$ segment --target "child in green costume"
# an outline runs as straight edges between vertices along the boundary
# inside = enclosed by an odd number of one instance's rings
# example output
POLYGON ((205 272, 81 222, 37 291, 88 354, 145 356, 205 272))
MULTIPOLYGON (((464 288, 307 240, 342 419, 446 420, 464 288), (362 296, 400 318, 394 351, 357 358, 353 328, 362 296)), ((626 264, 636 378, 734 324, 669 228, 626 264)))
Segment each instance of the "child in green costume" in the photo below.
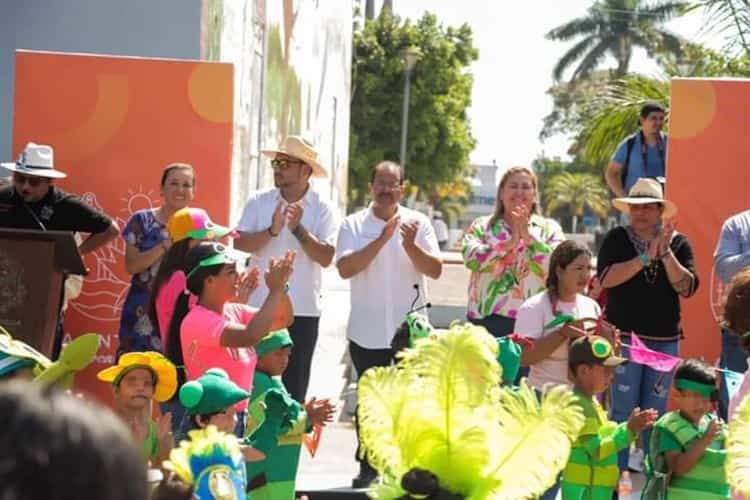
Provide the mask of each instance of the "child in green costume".
POLYGON ((562 472, 562 500, 611 500, 619 475, 617 460, 617 452, 628 447, 638 434, 656 420, 657 414, 654 409, 645 410, 635 409, 629 420, 619 425, 610 421, 596 397, 607 389, 614 377, 614 368, 628 361, 614 355, 612 346, 605 338, 593 335, 587 335, 577 339, 570 344, 568 355, 569 376, 574 385, 574 392, 583 411, 585 420, 584 425, 573 447, 567 464, 562 472))
POLYGON ((726 459, 725 444, 727 435, 722 421, 712 413, 714 402, 717 397, 716 376, 710 367, 697 359, 687 359, 679 365, 674 376, 677 410, 664 414, 654 426, 647 463, 647 482, 642 498, 650 500, 668 499, 713 500, 730 498, 730 488, 726 479, 725 464, 726 459))
POLYGON ((292 398, 283 385, 281 376, 286 368, 293 343, 287 330, 281 330, 270 333, 254 347, 258 357, 248 417, 246 442, 266 455, 264 460, 247 463, 248 497, 254 500, 295 500, 295 483, 303 435, 313 430, 313 425, 324 425, 332 420, 335 407, 327 400, 312 400, 303 406, 292 398))

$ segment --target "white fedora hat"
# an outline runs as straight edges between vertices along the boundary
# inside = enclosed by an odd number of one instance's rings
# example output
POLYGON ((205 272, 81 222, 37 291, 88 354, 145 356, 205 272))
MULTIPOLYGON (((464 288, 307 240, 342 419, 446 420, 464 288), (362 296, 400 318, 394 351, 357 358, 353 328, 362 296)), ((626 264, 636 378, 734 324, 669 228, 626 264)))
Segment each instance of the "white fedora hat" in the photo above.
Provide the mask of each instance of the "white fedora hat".
POLYGON ((54 168, 54 155, 53 148, 48 145, 42 145, 29 142, 19 156, 17 162, 8 162, 0 163, 0 166, 12 172, 17 172, 26 175, 50 178, 65 178, 66 174, 54 168))
POLYGON ((631 188, 627 197, 615 198, 612 202, 613 206, 624 213, 629 214, 631 205, 657 203, 663 206, 662 218, 668 219, 675 215, 678 210, 676 204, 668 200, 664 199, 662 187, 657 180, 649 178, 639 178, 631 188))
POLYGON ((303 137, 297 136, 288 136, 277 149, 262 150, 261 153, 270 158, 274 158, 277 154, 281 153, 300 160, 309 165, 312 169, 314 177, 327 177, 327 170, 319 163, 319 154, 312 143, 303 137))

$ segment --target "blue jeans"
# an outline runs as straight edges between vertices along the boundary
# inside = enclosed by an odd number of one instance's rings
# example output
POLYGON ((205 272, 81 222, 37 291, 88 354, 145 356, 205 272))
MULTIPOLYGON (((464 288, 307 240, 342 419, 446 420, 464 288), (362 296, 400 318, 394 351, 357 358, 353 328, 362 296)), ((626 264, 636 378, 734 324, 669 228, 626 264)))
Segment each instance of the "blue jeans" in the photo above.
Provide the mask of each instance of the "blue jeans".
MULTIPOLYGON (((614 384, 612 388, 612 401, 611 418, 617 422, 624 422, 628 420, 634 408, 649 409, 653 407, 661 416, 665 411, 672 379, 672 373, 663 373, 641 364, 628 363, 616 368, 614 384)), ((677 356, 679 351, 679 341, 653 341, 643 339, 644 344, 652 350, 671 355, 677 356)), ((619 453, 618 460, 620 470, 627 470, 629 450, 625 449, 619 453)), ((651 431, 648 429, 642 433, 642 443, 644 452, 648 451, 648 444, 651 431)), ((623 356, 629 358, 629 347, 622 346, 623 356)))
MULTIPOLYGON (((746 355, 740 345, 738 337, 726 330, 722 329, 721 334, 722 345, 719 363, 720 368, 731 370, 740 373, 744 373, 748 368, 746 355)), ((725 421, 727 421, 728 414, 729 395, 725 386, 724 377, 719 373, 720 380, 719 403, 719 415, 725 421)))

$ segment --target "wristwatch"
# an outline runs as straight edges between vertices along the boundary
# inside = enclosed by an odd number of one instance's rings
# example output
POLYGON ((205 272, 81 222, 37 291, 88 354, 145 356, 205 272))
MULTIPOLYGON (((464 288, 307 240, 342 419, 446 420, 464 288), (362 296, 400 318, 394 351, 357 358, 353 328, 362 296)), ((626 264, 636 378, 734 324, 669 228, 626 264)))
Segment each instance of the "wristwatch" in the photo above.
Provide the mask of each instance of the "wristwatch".
POLYGON ((639 261, 644 267, 648 266, 651 262, 650 258, 646 252, 642 252, 638 257, 639 261))

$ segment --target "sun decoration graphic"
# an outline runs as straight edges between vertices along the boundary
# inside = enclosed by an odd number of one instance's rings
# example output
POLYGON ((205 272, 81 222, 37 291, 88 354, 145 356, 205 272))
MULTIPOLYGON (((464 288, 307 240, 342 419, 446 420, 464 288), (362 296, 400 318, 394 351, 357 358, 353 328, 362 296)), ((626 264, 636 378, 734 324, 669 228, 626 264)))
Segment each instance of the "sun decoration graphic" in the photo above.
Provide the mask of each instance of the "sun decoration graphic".
MULTIPOLYGON (((119 322, 123 304, 128 290, 130 277, 119 273, 116 264, 124 258, 125 252, 125 243, 123 239, 118 237, 102 248, 98 249, 91 255, 85 257, 87 267, 91 270, 86 278, 80 296, 69 306, 87 318, 99 321, 115 321, 119 322)), ((124 228, 130 218, 139 210, 152 208, 159 202, 153 190, 146 190, 140 185, 136 188, 128 188, 127 194, 120 199, 122 206, 119 211, 123 216, 117 216, 116 221, 120 227, 124 228)), ((94 192, 86 192, 80 198, 95 209, 106 213, 94 192)))

